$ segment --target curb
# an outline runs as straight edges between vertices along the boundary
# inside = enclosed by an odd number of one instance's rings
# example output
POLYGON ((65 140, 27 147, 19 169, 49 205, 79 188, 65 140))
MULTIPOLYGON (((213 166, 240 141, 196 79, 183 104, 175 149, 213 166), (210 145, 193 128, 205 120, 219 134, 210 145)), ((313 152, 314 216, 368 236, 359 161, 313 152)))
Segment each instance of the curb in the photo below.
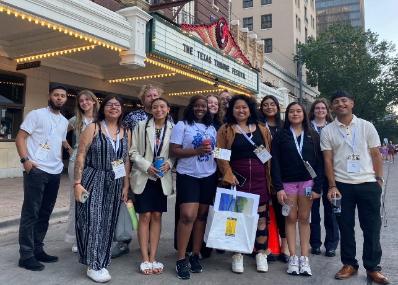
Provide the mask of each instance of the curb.
MULTIPOLYGON (((4 219, 0 219, 0 230, 1 228, 0 234, 1 236, 1 232, 8 232, 8 229, 19 225, 20 221, 20 216, 15 216, 8 218, 4 219)), ((68 207, 64 207, 64 208, 55 209, 51 215, 50 218, 50 224, 52 220, 64 218, 67 218, 69 213, 69 209, 68 207)))

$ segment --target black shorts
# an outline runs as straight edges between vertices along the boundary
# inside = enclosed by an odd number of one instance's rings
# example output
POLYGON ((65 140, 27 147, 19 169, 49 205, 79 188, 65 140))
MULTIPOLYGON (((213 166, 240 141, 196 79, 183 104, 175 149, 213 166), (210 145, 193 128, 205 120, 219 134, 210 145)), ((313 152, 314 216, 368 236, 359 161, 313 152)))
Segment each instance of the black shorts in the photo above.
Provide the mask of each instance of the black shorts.
POLYGON ((217 186, 217 172, 207 177, 201 178, 197 178, 184 174, 180 174, 177 172, 176 184, 177 200, 177 204, 188 203, 196 203, 209 205, 213 204, 217 186))
POLYGON ((155 181, 148 179, 144 190, 142 194, 135 195, 135 201, 134 205, 137 213, 158 212, 167 212, 167 196, 163 192, 161 182, 159 178, 155 181))

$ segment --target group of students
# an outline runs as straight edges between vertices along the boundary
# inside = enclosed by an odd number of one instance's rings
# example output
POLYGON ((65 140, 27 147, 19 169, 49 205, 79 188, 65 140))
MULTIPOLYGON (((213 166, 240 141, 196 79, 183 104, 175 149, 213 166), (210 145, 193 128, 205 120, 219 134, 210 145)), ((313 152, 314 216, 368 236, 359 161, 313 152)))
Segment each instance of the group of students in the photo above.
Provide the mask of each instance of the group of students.
MULTIPOLYGON (((326 235, 325 244, 326 256, 334 256, 339 239, 336 218, 331 211, 330 197, 343 194, 342 213, 338 220, 344 224, 347 204, 344 199, 348 181, 339 178, 339 171, 345 175, 353 173, 368 181, 358 183, 377 183, 383 170, 360 166, 335 170, 343 165, 334 157, 330 165, 330 155, 336 156, 335 144, 352 145, 352 155, 359 148, 355 140, 368 131, 371 136, 364 148, 377 148, 380 143, 374 126, 367 122, 367 131, 357 126, 359 119, 352 115, 347 122, 332 121, 327 100, 319 99, 313 103, 308 116, 302 103, 294 102, 287 106, 283 122, 278 101, 274 96, 265 96, 258 108, 254 98, 243 95, 231 96, 226 90, 219 95, 191 97, 181 120, 174 124, 169 114, 170 104, 161 97, 161 90, 154 86, 144 86, 141 97, 145 109, 123 116, 123 102, 118 96, 107 96, 100 105, 94 94, 86 89, 77 96, 76 114, 67 125, 59 111, 66 100, 58 97, 67 91, 61 87, 50 90, 49 107, 39 110, 60 118, 55 125, 53 120, 37 122, 43 130, 38 136, 47 135, 55 140, 55 131, 60 132, 57 147, 50 150, 59 165, 61 145, 70 151, 69 175, 73 183, 73 196, 66 239, 75 244, 71 250, 78 252, 80 262, 88 267, 87 276, 98 283, 111 280, 107 267, 110 263, 114 232, 121 203, 133 202, 136 211, 139 215, 138 236, 142 260, 138 270, 144 274, 160 274, 165 266, 156 259, 161 232, 161 216, 167 209, 167 196, 173 192, 172 169, 176 168, 176 244, 177 252, 176 271, 179 279, 189 279, 191 272, 198 273, 203 271, 200 259, 209 206, 213 203, 217 186, 236 186, 237 190, 259 195, 258 221, 254 251, 258 272, 267 272, 269 204, 275 208, 282 248, 280 259, 288 264, 287 273, 294 275, 312 275, 308 257, 310 242, 313 254, 320 254, 321 239, 320 234, 319 199, 323 193, 326 235), (342 124, 348 132, 354 122, 352 140, 349 144, 349 134, 338 133, 343 142, 335 142, 335 136, 329 136, 337 124, 342 124), (213 152, 216 147, 232 151, 229 159, 215 159, 213 152), (72 129, 77 139, 72 148, 66 142, 66 131, 72 129), (296 252, 296 224, 299 228, 300 254, 296 252), (326 131, 326 135, 320 140, 319 134, 326 131)), ((36 110, 28 114, 21 127, 21 139, 16 142, 24 169, 25 197, 21 221, 21 230, 26 226, 25 214, 34 208, 36 216, 29 217, 30 227, 20 232, 21 258, 18 265, 33 270, 41 270, 45 267, 40 262, 55 262, 57 258, 46 254, 43 249, 43 239, 48 227, 48 215, 42 217, 42 209, 51 186, 48 178, 42 178, 43 184, 40 189, 43 199, 39 206, 28 205, 26 187, 33 187, 33 170, 48 162, 50 158, 39 156, 40 151, 24 151, 23 142, 27 139, 29 145, 35 135, 34 126, 28 126, 36 110)), ((364 257, 369 257, 364 265, 369 274, 381 274, 379 265, 381 254, 380 242, 377 238, 377 213, 372 212, 373 224, 366 223, 366 228, 371 228, 373 236, 365 235, 364 257)), ((345 227, 347 236, 341 239, 343 268, 336 275, 336 279, 345 279, 354 274, 358 266, 351 248, 353 239, 349 224, 345 227)), ((353 98, 349 93, 338 91, 332 97, 333 110, 347 120, 345 111, 353 107, 353 98)), ((232 258, 232 271, 238 273, 244 272, 243 254, 233 253, 232 258)), ((362 216, 364 201, 355 197, 349 203, 359 204, 361 226, 365 222, 362 216)), ((33 139, 36 148, 43 148, 42 140, 33 139)), ((51 199, 47 210, 51 214, 55 199, 51 199)), ((56 172, 58 183, 60 170, 56 172)))

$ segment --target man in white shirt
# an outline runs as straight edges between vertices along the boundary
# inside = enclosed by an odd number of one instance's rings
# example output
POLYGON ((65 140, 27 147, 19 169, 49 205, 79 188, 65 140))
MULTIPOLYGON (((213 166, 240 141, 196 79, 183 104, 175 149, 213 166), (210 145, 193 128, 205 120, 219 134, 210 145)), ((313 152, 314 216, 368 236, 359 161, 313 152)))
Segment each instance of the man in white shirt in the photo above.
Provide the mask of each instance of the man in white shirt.
POLYGON ((337 216, 341 237, 341 260, 344 266, 335 274, 335 279, 348 279, 357 273, 359 267, 356 258, 355 225, 355 208, 358 207, 358 216, 364 238, 363 251, 363 262, 368 278, 379 284, 389 284, 388 280, 381 272, 380 264, 382 253, 380 242, 381 219, 380 212, 380 199, 382 191, 383 177, 383 165, 379 150, 380 140, 376 129, 370 122, 356 117, 352 112, 354 105, 354 99, 350 94, 344 91, 337 91, 332 96, 331 101, 333 110, 336 115, 335 121, 329 124, 321 132, 321 148, 323 152, 325 163, 325 170, 329 184, 328 199, 332 201, 332 197, 341 196, 341 213, 337 216))
POLYGON ((20 255, 19 266, 26 269, 34 271, 39 271, 44 269, 44 265, 39 262, 57 262, 59 257, 47 255, 43 249, 44 243, 43 243, 49 224, 49 219, 55 204, 59 187, 61 173, 63 169, 62 154, 62 145, 71 153, 71 148, 66 140, 68 121, 60 112, 67 99, 67 93, 65 88, 61 86, 57 86, 50 89, 48 103, 48 107, 34 110, 28 114, 21 125, 16 138, 16 147, 22 163, 24 171, 24 199, 21 214, 19 233, 20 255))

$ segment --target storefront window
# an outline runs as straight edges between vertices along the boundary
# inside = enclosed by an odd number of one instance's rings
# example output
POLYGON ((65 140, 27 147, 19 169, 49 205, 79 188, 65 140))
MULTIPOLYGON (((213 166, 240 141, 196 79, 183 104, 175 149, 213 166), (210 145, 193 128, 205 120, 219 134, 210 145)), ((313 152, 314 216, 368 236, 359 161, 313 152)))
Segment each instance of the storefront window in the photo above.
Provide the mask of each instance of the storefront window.
POLYGON ((24 103, 25 85, 25 77, 21 75, 4 72, 0 71, 0 141, 5 141, 14 140, 16 136, 17 132, 22 121, 24 103))

